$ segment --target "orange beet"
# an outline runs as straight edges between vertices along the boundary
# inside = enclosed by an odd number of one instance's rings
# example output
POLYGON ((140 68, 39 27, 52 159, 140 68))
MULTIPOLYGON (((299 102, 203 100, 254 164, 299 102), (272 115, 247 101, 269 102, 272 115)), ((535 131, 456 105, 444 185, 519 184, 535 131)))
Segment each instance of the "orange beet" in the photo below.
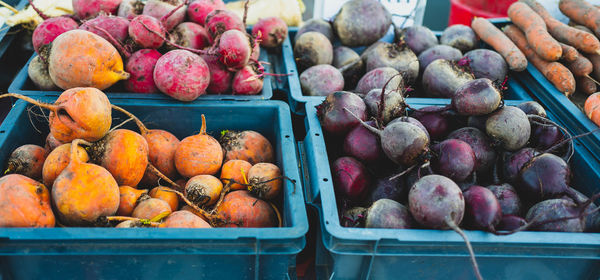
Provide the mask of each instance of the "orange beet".
POLYGON ((255 195, 262 199, 270 200, 274 198, 281 192, 282 186, 282 175, 280 169, 276 165, 269 163, 260 163, 253 165, 248 174, 248 178, 250 186, 248 188, 251 194, 255 195))
MULTIPOLYGON (((237 182, 243 183, 247 183, 248 177, 248 173, 252 166, 249 162, 242 160, 231 160, 223 164, 220 177, 223 184, 225 185, 230 181, 226 179, 231 179, 237 182)), ((231 190, 243 190, 248 188, 243 185, 237 183, 233 183, 229 186, 231 190)))
POLYGON ((180 211, 188 211, 201 218, 207 222, 209 222, 209 219, 204 216, 188 205, 183 205, 185 206, 181 207, 180 211))
POLYGON ((240 132, 230 131, 225 131, 220 138, 220 142, 225 152, 225 161, 236 159, 244 160, 254 165, 254 164, 262 162, 274 162, 274 154, 272 145, 265 137, 257 132, 248 130, 240 132))
POLYGON ((205 221, 196 215, 188 211, 175 211, 165 218, 164 222, 158 227, 171 228, 211 228, 211 226, 205 221))
POLYGON ((239 190, 227 194, 222 202, 217 209, 218 214, 224 222, 224 227, 278 227, 278 220, 277 215, 273 208, 266 202, 251 196, 249 192, 244 190, 239 190))
POLYGON ((19 147, 12 152, 7 163, 7 169, 5 170, 5 174, 20 174, 36 180, 42 179, 42 168, 48 152, 41 146, 28 144, 19 147))
POLYGON ((149 193, 150 197, 155 198, 157 198, 163 200, 168 203, 172 211, 177 211, 179 203, 179 199, 177 195, 177 194, 168 191, 170 188, 162 186, 160 186, 153 188, 149 193))
POLYGON ((0 178, 0 227, 55 227, 55 217, 51 209, 49 192, 44 185, 32 179, 19 174, 10 174, 0 178))
POLYGON ((49 53, 45 55, 48 62, 48 68, 51 79, 57 86, 63 89, 68 89, 78 87, 93 87, 102 90, 111 86, 121 80, 129 79, 129 74, 123 70, 123 61, 118 51, 113 45, 103 38, 91 32, 80 29, 75 29, 63 33, 53 40, 49 53))
POLYGON ((125 129, 117 129, 110 132, 103 138, 90 147, 90 156, 94 162, 107 169, 113 176, 119 185, 137 186, 143 176, 148 165, 148 145, 145 139, 139 134, 133 131, 125 129))
MULTIPOLYGON (((70 161, 71 153, 71 143, 67 143, 60 146, 53 150, 47 157, 43 165, 42 174, 43 182, 46 186, 51 187, 56 179, 60 174, 68 165, 70 161)), ((77 157, 80 162, 87 162, 89 159, 88 155, 86 151, 83 147, 77 147, 75 156, 77 157)))
POLYGON ((185 186, 185 194, 187 198, 195 204, 199 206, 210 206, 216 203, 219 199, 221 192, 223 188, 223 185, 219 179, 211 175, 199 175, 193 177, 189 180, 185 186))
POLYGON ((157 216, 162 213, 172 213, 171 208, 168 203, 160 199, 154 198, 149 198, 138 203, 138 204, 133 211, 132 217, 142 219, 151 219, 157 216))
POLYGON ((48 151, 46 152, 50 152, 52 151, 59 146, 64 144, 66 144, 62 142, 57 140, 50 132, 46 137, 45 146, 44 148, 48 151))
POLYGON ((118 209, 116 214, 120 216, 130 216, 138 203, 138 201, 142 195, 146 194, 149 190, 139 190, 129 186, 120 186, 119 189, 120 197, 120 201, 118 209))
POLYGON ((109 216, 115 214, 118 209, 120 200, 118 184, 109 172, 103 167, 93 164, 80 162, 76 155, 76 147, 80 144, 80 139, 72 141, 71 152, 71 158, 69 164, 55 180, 52 189, 52 198, 59 218, 63 224, 70 226, 87 226, 94 223, 100 216, 109 216))
POLYGON ((181 141, 176 150, 174 159, 176 168, 182 176, 190 178, 199 175, 214 175, 220 170, 223 160, 223 152, 218 141, 206 133, 206 121, 204 115, 202 115, 202 126, 199 134, 187 137, 181 141))

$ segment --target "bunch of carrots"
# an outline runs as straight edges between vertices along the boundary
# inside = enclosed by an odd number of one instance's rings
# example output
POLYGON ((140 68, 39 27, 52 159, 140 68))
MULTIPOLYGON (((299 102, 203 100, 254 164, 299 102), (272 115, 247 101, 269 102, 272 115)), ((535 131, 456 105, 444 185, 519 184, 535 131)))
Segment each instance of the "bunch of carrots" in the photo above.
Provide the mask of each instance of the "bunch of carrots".
POLYGON ((505 26, 501 31, 484 18, 475 18, 471 26, 478 36, 504 56, 512 70, 521 71, 526 68, 528 59, 560 92, 569 97, 577 90, 590 96, 586 100, 584 108, 586 115, 600 126, 600 93, 597 93, 597 80, 600 80, 600 42, 596 36, 600 36, 600 10, 594 6, 582 0, 559 0, 559 8, 572 22, 568 25, 563 23, 552 17, 548 11, 539 3, 535 0, 520 0, 511 5, 507 12, 512 24, 505 26))

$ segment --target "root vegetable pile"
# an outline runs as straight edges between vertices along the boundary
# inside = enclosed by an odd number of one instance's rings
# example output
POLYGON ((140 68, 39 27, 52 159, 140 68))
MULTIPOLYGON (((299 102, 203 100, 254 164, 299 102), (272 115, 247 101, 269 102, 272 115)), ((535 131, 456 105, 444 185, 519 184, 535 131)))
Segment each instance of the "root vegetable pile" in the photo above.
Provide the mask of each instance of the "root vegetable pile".
POLYGON ((259 61, 260 46, 269 49, 279 48, 287 35, 287 25, 278 17, 263 18, 257 22, 249 33, 245 22, 237 14, 227 10, 222 0, 201 1, 175 0, 152 0, 148 1, 128 0, 114 0, 92 1, 79 0, 73 1, 74 15, 49 18, 40 11, 36 10, 44 20, 34 31, 32 40, 37 56, 32 61, 27 71, 34 85, 41 90, 68 89, 76 87, 93 87, 103 90, 110 88, 107 92, 116 91, 123 86, 128 92, 143 93, 162 93, 181 101, 192 101, 205 94, 257 95, 262 91, 264 75, 277 75, 264 72, 263 62, 259 61))
POLYGON ((180 140, 168 131, 159 129, 149 129, 136 117, 124 109, 111 104, 103 92, 95 88, 72 88, 62 93, 54 104, 48 104, 15 94, 0 95, 0 98, 11 97, 23 99, 50 111, 49 123, 50 129, 46 147, 28 144, 15 149, 3 166, 5 175, 0 178, 0 210, 3 214, 0 220, 0 227, 46 227, 63 226, 86 227, 100 226, 133 227, 190 227, 199 228, 222 227, 278 227, 282 225, 280 212, 276 205, 281 205, 284 182, 287 178, 275 163, 274 150, 270 141, 258 132, 250 130, 240 131, 223 131, 220 138, 213 138, 214 133, 202 114, 202 126, 197 128, 201 133, 180 140), (133 119, 139 128, 139 132, 121 127, 112 121, 115 114, 133 119))

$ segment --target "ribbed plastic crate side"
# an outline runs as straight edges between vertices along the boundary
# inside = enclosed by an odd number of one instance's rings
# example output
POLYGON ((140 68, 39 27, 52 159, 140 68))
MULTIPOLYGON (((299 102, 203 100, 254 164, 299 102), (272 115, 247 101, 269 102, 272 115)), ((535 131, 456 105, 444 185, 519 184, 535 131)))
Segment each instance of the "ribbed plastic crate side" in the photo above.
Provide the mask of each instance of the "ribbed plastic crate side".
MULTIPOLYGON (((29 96, 57 96, 63 92, 58 90, 48 91, 40 91, 32 82, 28 75, 28 66, 31 61, 37 54, 34 53, 29 60, 17 74, 9 87, 9 92, 22 94, 29 96)), ((240 101, 257 100, 270 100, 273 96, 273 92, 272 77, 268 75, 263 75, 263 90, 257 95, 239 95, 225 94, 221 95, 205 94, 199 97, 190 103, 214 100, 236 100, 240 101)), ((127 92, 122 83, 121 81, 112 87, 105 90, 104 91, 111 100, 116 99, 126 99, 124 100, 137 99, 164 100, 176 100, 165 94, 161 93, 153 93, 151 94, 127 92)), ((261 48, 259 60, 269 63, 263 64, 266 73, 271 73, 273 72, 267 50, 261 48)))
MULTIPOLYGON (((517 77, 534 96, 538 100, 561 120, 572 134, 576 135, 592 131, 599 127, 589 119, 583 110, 576 105, 567 97, 562 93, 557 90, 555 86, 550 83, 533 65, 529 64, 526 72, 520 73, 517 77)), ((581 139, 587 149, 594 155, 596 159, 600 160, 600 133, 594 133, 594 134, 586 136, 581 139)))
MULTIPOLYGON (((284 227, 264 229, 252 228, 176 229, 157 229, 141 228, 129 230, 122 230, 107 228, 60 228, 38 229, 27 228, 15 229, 0 228, 0 259, 11 263, 11 273, 34 273, 17 271, 18 263, 39 264, 41 272, 66 261, 63 265, 71 264, 91 265, 109 262, 112 266, 97 268, 102 277, 110 277, 111 269, 124 273, 127 269, 143 267, 144 271, 153 271, 151 266, 160 267, 159 260, 165 262, 166 273, 170 270, 194 272, 189 275, 205 275, 209 278, 215 278, 222 274, 235 278, 264 279, 281 279, 291 271, 290 267, 295 266, 295 257, 305 246, 305 234, 309 228, 300 183, 290 112, 288 105, 280 101, 218 102, 208 102, 201 104, 164 104, 147 100, 126 101, 121 100, 114 102, 142 118, 151 126, 165 127, 165 115, 175 119, 187 114, 190 119, 174 123, 168 128, 179 138, 189 135, 199 126, 200 113, 207 115, 208 130, 215 134, 224 129, 251 129, 260 132, 272 142, 276 151, 276 159, 284 174, 298 183, 294 184, 285 179, 281 205, 284 227), (238 265, 250 269, 247 278, 239 269, 233 272, 219 264, 229 266, 238 265), (45 258, 50 254, 54 258, 45 258)), ((0 128, 0 162, 4 163, 12 150, 20 145, 28 143, 42 144, 47 129, 47 123, 35 117, 31 120, 27 110, 32 107, 19 100, 0 128), (41 133, 35 131, 33 124, 38 127, 46 130, 41 133)), ((65 278, 77 277, 77 274, 66 274, 65 278)), ((17 274, 28 279, 33 275, 17 274)), ((121 122, 125 117, 114 114, 121 122)), ((168 278, 172 276, 157 273, 168 278)))
MULTIPOLYGON (((321 199, 313 201, 322 207, 322 236, 323 246, 331 257, 321 257, 322 260, 332 260, 333 267, 327 269, 334 273, 337 279, 346 279, 358 274, 363 279, 395 275, 391 271, 403 271, 403 275, 409 278, 446 277, 446 273, 430 271, 432 265, 441 267, 435 271, 454 272, 456 276, 472 277, 463 241, 457 234, 451 231, 410 229, 406 230, 344 228, 340 225, 327 154, 323 138, 316 135, 322 135, 320 124, 314 115, 313 104, 307 103, 306 109, 309 134, 304 141, 309 172, 308 179, 311 185, 305 187, 313 192, 313 196, 321 199), (318 166, 312 170, 310 166, 318 166), (464 271, 470 272, 464 276, 464 271), (317 160, 321 163, 311 162, 317 160)), ((498 273, 498 269, 505 269, 496 263, 515 265, 520 262, 529 264, 518 271, 524 275, 530 275, 523 270, 529 266, 540 270, 533 270, 537 278, 547 270, 556 275, 578 277, 589 280, 598 273, 594 266, 600 263, 600 234, 588 233, 521 232, 508 236, 497 236, 481 231, 467 231, 467 235, 472 243, 484 275, 501 275, 490 278, 501 279, 511 276, 508 272, 498 273)), ((573 159, 576 186, 583 186, 580 190, 588 194, 598 191, 597 186, 589 183, 600 180, 599 167, 598 163, 590 160, 589 152, 584 150, 579 143, 576 147, 577 153, 573 159)), ((507 105, 514 105, 518 102, 507 102, 507 105)), ((426 104, 414 104, 416 108, 426 104)))

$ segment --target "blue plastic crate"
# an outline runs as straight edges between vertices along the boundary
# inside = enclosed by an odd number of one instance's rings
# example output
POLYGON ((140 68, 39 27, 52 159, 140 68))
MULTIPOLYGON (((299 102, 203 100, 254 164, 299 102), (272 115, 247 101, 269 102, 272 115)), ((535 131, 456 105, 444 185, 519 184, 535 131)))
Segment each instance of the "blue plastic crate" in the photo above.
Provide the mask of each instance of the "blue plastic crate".
MULTIPOLYGON (((327 150, 315 107, 321 102, 307 102, 306 107, 306 121, 307 134, 302 144, 304 148, 300 150, 305 190, 306 201, 320 210, 320 239, 322 243, 318 244, 316 261, 317 275, 332 279, 475 279, 465 244, 459 235, 450 230, 408 229, 378 229, 344 228, 340 224, 327 150)), ((507 236, 497 236, 487 232, 470 230, 465 232, 472 244, 482 274, 485 279, 598 279, 600 275, 600 233, 521 232, 507 236)), ((575 155, 572 159, 573 185, 587 195, 600 191, 600 166, 583 147, 581 141, 575 141, 575 155)), ((444 104, 441 100, 435 103, 411 103, 415 107, 444 104)), ((515 105, 522 101, 506 101, 507 105, 515 105)), ((549 117, 557 122, 557 117, 549 112, 549 117)))
MULTIPOLYGON (((283 56, 282 60, 285 74, 288 74, 285 88, 284 89, 288 94, 288 101, 293 112, 301 115, 305 115, 304 107, 304 103, 312 101, 317 102, 326 99, 322 96, 307 96, 303 95, 301 88, 298 71, 296 65, 293 52, 293 45, 292 38, 296 35, 297 30, 289 32, 289 35, 284 42, 282 48, 283 52, 283 56)), ((509 92, 505 97, 506 100, 533 100, 526 92, 522 91, 520 92, 509 92)), ((507 18, 490 19, 496 26, 501 26, 505 25, 509 22, 507 18)), ((514 74, 511 70, 507 85, 510 89, 515 83, 514 74)), ((379 41, 392 42, 394 38, 393 33, 388 33, 379 41)), ((366 47, 353 48, 360 54, 366 47)), ((434 100, 438 99, 447 101, 450 99, 432 98, 423 98, 425 99, 434 100)), ((441 32, 434 32, 438 37, 441 36, 441 32)), ((410 102, 413 98, 406 99, 410 102)), ((482 46, 488 48, 484 43, 482 46)))
MULTIPOLYGON (((0 57, 3 56, 6 51, 15 38, 16 36, 15 35, 7 34, 11 31, 13 31, 17 28, 12 28, 5 24, 1 24, 3 25, 0 25, 0 57)), ((28 4, 28 0, 13 0, 11 1, 4 1, 8 4, 14 7, 15 9, 20 10, 22 9, 28 4)))
MULTIPOLYGON (((575 104, 567 97, 562 93, 557 90, 555 86, 546 79, 533 65, 529 64, 526 71, 516 76, 527 88, 537 100, 552 112, 564 123, 566 128, 574 135, 576 135, 591 131, 599 127, 589 119, 584 112, 582 106, 581 108, 575 104)), ((600 161, 600 132, 580 138, 583 144, 592 154, 596 159, 600 161)))
MULTIPOLYGON (((221 130, 255 130, 264 135, 275 147, 277 164, 285 175, 296 181, 295 185, 285 180, 282 199, 275 201, 282 211, 283 227, 276 228, 152 229, 148 228, 122 229, 104 228, 0 228, 0 279, 110 279, 130 277, 140 279, 282 279, 295 278, 295 257, 304 247, 308 224, 299 173, 289 107, 281 101, 250 101, 246 102, 226 101, 185 104, 180 103, 166 104, 148 100, 127 101, 114 99, 114 104, 129 110, 152 128, 166 128, 180 139, 198 132, 201 124, 200 115, 205 114, 209 133, 218 137, 221 130)), ((11 151, 22 144, 43 144, 48 128, 47 121, 28 113, 28 109, 33 108, 19 99, 0 128, 0 166, 4 166, 11 151)), ((128 118, 115 111, 113 115, 115 125, 128 118)), ((125 127, 137 129, 129 123, 125 127)))
MULTIPOLYGON (((17 93, 29 96, 52 96, 57 97, 63 91, 40 91, 33 83, 29 77, 27 69, 30 62, 37 54, 33 54, 32 56, 22 69, 16 75, 8 90, 13 93, 17 93)), ((258 95, 239 95, 225 94, 221 95, 205 94, 197 98, 194 102, 212 100, 270 100, 273 96, 273 82, 271 76, 265 75, 263 81, 263 89, 258 95)), ((127 92, 121 81, 104 91, 111 100, 116 99, 128 99, 126 100, 137 99, 164 100, 176 100, 171 97, 162 93, 155 93, 151 94, 127 92)), ((264 64, 265 72, 269 73, 272 72, 271 67, 273 56, 268 56, 267 51, 261 48, 259 60, 270 63, 264 64)), ((251 26, 247 30, 251 31, 251 26)))

